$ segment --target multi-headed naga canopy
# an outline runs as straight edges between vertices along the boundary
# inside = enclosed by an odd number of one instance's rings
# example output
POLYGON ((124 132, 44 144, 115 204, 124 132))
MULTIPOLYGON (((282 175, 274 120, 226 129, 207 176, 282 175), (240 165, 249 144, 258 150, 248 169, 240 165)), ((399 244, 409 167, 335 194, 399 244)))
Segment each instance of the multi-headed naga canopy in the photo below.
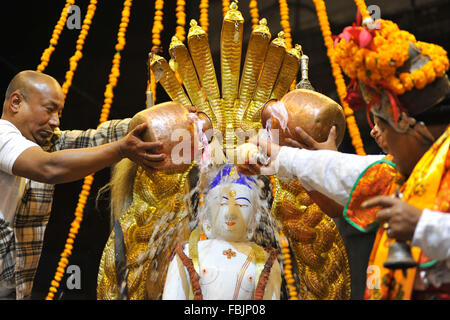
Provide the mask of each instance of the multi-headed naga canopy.
POLYGON ((271 36, 266 19, 261 19, 258 26, 252 31, 249 42, 242 71, 241 66, 244 20, 234 1, 223 19, 221 35, 221 88, 219 86, 208 40, 208 34, 192 19, 187 40, 188 47, 177 38, 173 36, 169 51, 171 58, 170 64, 161 56, 152 54, 150 64, 156 80, 161 84, 171 99, 185 105, 192 105, 209 116, 215 129, 220 131, 224 138, 224 148, 232 147, 235 143, 235 133, 237 129, 247 130, 261 128, 260 114, 263 104, 270 99, 281 99, 288 91, 291 85, 295 80, 300 67, 302 52, 301 45, 296 45, 293 49, 287 50, 283 32, 279 33, 277 37, 271 41, 271 36), (182 85, 178 82, 176 72, 181 77, 182 85))

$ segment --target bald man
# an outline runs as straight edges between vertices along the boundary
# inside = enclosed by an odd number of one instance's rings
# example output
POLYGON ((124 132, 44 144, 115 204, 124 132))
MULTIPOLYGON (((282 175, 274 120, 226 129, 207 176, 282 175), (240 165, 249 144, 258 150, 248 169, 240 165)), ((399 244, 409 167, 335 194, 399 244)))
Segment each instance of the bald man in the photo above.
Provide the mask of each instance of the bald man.
POLYGON ((126 157, 144 167, 151 168, 158 162, 164 160, 165 154, 158 154, 159 142, 144 142, 138 137, 146 128, 145 123, 128 133, 129 119, 106 122, 95 130, 79 131, 59 131, 59 118, 64 106, 64 96, 60 85, 55 79, 47 75, 33 71, 22 71, 14 77, 7 88, 0 125, 0 296, 20 299, 29 298, 42 247, 44 232, 50 213, 53 194, 53 184, 68 182, 77 180, 113 164, 126 157))

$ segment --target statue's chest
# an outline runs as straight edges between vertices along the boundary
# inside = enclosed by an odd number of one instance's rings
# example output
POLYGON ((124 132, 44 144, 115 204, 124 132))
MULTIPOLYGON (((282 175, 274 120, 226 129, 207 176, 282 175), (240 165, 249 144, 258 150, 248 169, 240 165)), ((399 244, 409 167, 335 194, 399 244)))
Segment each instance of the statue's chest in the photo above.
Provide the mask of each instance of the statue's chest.
POLYGON ((199 267, 200 283, 204 299, 225 299, 229 300, 238 299, 251 299, 256 286, 255 281, 255 275, 256 271, 255 260, 250 254, 252 248, 239 248, 239 250, 231 245, 220 243, 213 243, 206 246, 199 246, 199 267))

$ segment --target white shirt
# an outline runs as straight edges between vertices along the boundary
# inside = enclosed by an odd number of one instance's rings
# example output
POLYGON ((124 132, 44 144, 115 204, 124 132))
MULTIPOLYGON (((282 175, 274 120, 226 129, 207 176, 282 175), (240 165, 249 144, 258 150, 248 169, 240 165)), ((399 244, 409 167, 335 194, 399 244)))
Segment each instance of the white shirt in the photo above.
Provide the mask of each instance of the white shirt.
MULTIPOLYGON (((384 155, 373 155, 363 156, 341 153, 336 151, 322 150, 313 151, 286 147, 282 147, 278 156, 276 165, 279 178, 297 178, 307 190, 316 190, 343 205, 347 203, 353 186, 362 172, 371 164, 382 159, 384 155)), ((410 245, 420 247, 426 256, 434 260, 438 260, 435 266, 421 273, 421 276, 426 278, 427 282, 439 287, 443 283, 450 283, 450 214, 425 209, 417 225, 410 245)))
POLYGON ((27 179, 13 175, 12 170, 14 164, 18 157, 28 148, 38 146, 37 144, 25 138, 17 128, 10 122, 6 120, 0 119, 0 191, 0 218, 8 222, 11 227, 14 221, 14 217, 18 204, 22 197, 27 179))
POLYGON ((360 174, 371 164, 382 159, 384 155, 377 155, 361 156, 353 154, 348 154, 327 150, 319 150, 313 151, 287 147, 282 147, 277 158, 279 167, 277 173, 279 178, 297 178, 306 190, 316 190, 334 200, 340 204, 345 206, 350 195, 352 188, 360 174))

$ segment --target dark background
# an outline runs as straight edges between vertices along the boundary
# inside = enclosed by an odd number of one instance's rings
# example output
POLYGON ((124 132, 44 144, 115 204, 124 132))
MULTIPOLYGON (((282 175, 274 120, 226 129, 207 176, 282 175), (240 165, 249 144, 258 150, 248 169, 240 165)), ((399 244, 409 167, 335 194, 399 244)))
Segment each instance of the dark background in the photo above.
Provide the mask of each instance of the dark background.
MULTIPOLYGON (((96 128, 103 103, 103 95, 112 63, 123 2, 117 0, 99 1, 99 3, 83 52, 83 58, 79 63, 66 102, 60 126, 63 130, 96 128)), ((64 6, 65 1, 16 1, 2 2, 1 16, 0 91, 4 93, 9 82, 16 73, 29 69, 35 70, 40 61, 41 54, 48 45, 53 30, 64 6)), ((145 107, 146 71, 146 59, 151 47, 154 1, 135 0, 132 7, 126 47, 122 53, 121 74, 118 84, 114 91, 114 101, 109 119, 128 118, 145 107)), ((81 272, 81 289, 68 290, 63 279, 59 295, 61 299, 95 299, 97 271, 103 248, 109 235, 109 216, 107 199, 100 202, 100 210, 95 209, 94 199, 99 188, 108 182, 110 171, 106 169, 97 173, 83 220, 69 264, 79 265, 81 272)), ((400 27, 415 34, 418 40, 440 44, 448 51, 450 47, 450 0, 416 0, 374 1, 365 3, 378 5, 381 9, 381 18, 394 20, 400 27)), ((70 227, 82 181, 71 183, 56 186, 52 215, 46 231, 44 247, 34 285, 33 299, 41 299, 45 297, 52 279, 70 227)), ((315 89, 337 100, 336 89, 312 0, 290 0, 289 4, 293 42, 301 44, 305 53, 310 56, 310 79, 315 89)), ((364 235, 351 229, 339 219, 337 223, 346 243, 352 270, 352 299, 362 299, 366 265, 373 234, 364 235)), ((65 28, 45 72, 53 76, 62 84, 69 66, 68 61, 75 51, 75 44, 79 31, 65 28)), ((354 2, 350 0, 327 0, 326 5, 333 34, 337 34, 354 21, 356 13, 354 2)), ((210 25, 209 34, 212 52, 217 66, 219 62, 219 45, 222 14, 222 1, 215 0, 210 3, 210 25)), ((258 5, 260 18, 267 17, 273 38, 281 29, 278 0, 259 0, 258 5)), ((175 0, 166 0, 164 6, 163 56, 169 57, 167 50, 171 37, 175 32, 175 0)), ((381 153, 370 137, 364 113, 357 112, 356 117, 367 154, 381 153)), ((246 20, 245 26, 244 53, 251 29, 248 0, 241 0, 238 5, 246 20)), ((186 0, 187 25, 192 18, 199 20, 199 0, 186 0)), ((339 149, 344 152, 355 153, 347 135, 339 149)), ((168 97, 160 86, 157 92, 157 102, 167 101, 168 97)), ((89 0, 76 1, 84 18, 89 0)))

